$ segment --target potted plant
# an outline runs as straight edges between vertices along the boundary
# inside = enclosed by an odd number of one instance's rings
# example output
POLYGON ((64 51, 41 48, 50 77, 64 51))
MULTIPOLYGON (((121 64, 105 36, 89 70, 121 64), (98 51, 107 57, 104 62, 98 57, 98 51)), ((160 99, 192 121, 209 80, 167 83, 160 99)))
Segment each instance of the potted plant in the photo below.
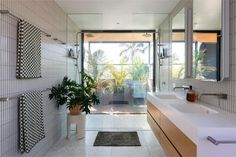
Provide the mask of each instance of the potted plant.
POLYGON ((76 82, 69 79, 67 78, 69 77, 64 77, 62 83, 58 84, 57 86, 53 86, 51 90, 51 93, 49 95, 50 100, 54 98, 56 100, 58 107, 61 105, 65 105, 68 101, 68 99, 71 94, 70 90, 75 87, 79 85, 76 82))
POLYGON ((79 111, 83 112, 87 113, 86 114, 90 113, 90 107, 91 109, 92 105, 99 104, 100 102, 96 94, 96 82, 92 77, 87 74, 83 72, 81 74, 83 82, 83 83, 70 89, 73 94, 69 97, 68 103, 66 104, 68 109, 73 110, 75 107, 78 112, 74 111, 75 114, 78 114, 79 111), (79 106, 79 110, 78 109, 79 106))
POLYGON ((66 105, 66 107, 70 110, 70 114, 73 115, 77 115, 81 113, 81 111, 86 113, 86 114, 90 113, 90 109, 92 105, 92 104, 96 104, 99 103, 99 99, 97 97, 95 93, 96 83, 96 81, 90 77, 90 76, 83 72, 81 74, 83 82, 85 82, 83 84, 79 84, 76 82, 65 77, 64 78, 61 84, 59 84, 51 89, 51 93, 49 94, 49 98, 52 99, 54 98, 59 106, 62 105, 66 105))
POLYGON ((127 58, 126 57, 122 57, 120 61, 120 65, 119 68, 114 66, 113 64, 108 65, 108 68, 114 80, 113 80, 109 86, 109 87, 113 94, 113 100, 123 100, 124 98, 124 91, 126 78, 128 77, 128 69, 124 66, 127 60, 127 58))

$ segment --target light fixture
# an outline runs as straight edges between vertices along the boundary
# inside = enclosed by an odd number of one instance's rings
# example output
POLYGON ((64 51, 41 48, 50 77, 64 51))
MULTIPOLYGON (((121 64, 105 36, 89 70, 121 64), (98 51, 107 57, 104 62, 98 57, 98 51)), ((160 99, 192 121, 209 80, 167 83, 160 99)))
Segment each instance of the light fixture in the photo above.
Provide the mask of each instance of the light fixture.
POLYGON ((145 37, 151 37, 151 34, 146 32, 146 33, 142 35, 145 37))
POLYGON ((95 36, 91 33, 87 33, 86 36, 89 37, 93 37, 95 36))

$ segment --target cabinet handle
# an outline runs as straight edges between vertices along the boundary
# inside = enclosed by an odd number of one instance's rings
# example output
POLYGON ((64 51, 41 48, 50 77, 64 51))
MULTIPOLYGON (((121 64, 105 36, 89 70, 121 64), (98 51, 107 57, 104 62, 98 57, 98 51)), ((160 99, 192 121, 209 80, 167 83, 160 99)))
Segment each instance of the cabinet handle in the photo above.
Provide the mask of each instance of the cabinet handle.
POLYGON ((208 136, 207 139, 208 140, 215 145, 224 144, 236 144, 236 140, 231 140, 227 141, 221 140, 223 141, 219 141, 210 136, 208 136))

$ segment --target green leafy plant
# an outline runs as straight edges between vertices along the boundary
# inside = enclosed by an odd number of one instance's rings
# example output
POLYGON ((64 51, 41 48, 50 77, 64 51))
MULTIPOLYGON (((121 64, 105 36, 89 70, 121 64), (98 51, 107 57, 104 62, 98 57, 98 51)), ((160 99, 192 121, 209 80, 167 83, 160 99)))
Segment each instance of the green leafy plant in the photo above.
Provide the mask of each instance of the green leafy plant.
POLYGON ((147 45, 146 48, 144 43, 138 43, 132 42, 134 43, 126 43, 119 45, 124 48, 120 53, 120 56, 124 56, 128 58, 128 60, 129 60, 133 61, 135 54, 142 53, 146 52, 145 51, 148 47, 147 45))
POLYGON ((195 78, 199 75, 203 75, 206 71, 207 69, 203 67, 200 66, 202 61, 203 61, 205 56, 206 50, 207 49, 201 50, 199 50, 195 49, 195 52, 193 58, 193 77, 195 78))
POLYGON ((81 76, 84 82, 83 84, 79 84, 65 77, 64 78, 61 84, 59 84, 55 87, 52 87, 51 93, 49 94, 49 98, 52 99, 54 98, 57 102, 58 106, 61 105, 67 105, 65 106, 69 109, 75 108, 73 107, 80 106, 81 111, 86 113, 86 114, 90 113, 90 109, 92 105, 100 103, 98 98, 95 93, 96 83, 96 82, 92 77, 87 74, 83 72, 82 71, 81 76))
POLYGON ((182 64, 172 65, 172 77, 178 79, 183 79, 184 78, 184 74, 185 66, 182 62, 182 64))
POLYGON ((60 105, 64 105, 68 103, 68 100, 71 95, 72 97, 71 89, 79 86, 78 85, 75 81, 68 79, 68 77, 64 77, 62 82, 56 86, 53 86, 51 90, 51 93, 49 95, 50 100, 54 98, 56 101, 59 108, 60 105))
POLYGON ((115 93, 123 91, 124 87, 124 82, 128 75, 128 69, 124 67, 124 65, 127 61, 127 58, 125 57, 121 57, 120 64, 119 68, 116 67, 112 64, 108 65, 108 69, 109 69, 111 74, 114 79, 114 83, 111 84, 110 87, 113 91, 115 93))
POLYGON ((143 63, 142 59, 139 57, 138 57, 134 60, 134 64, 130 70, 130 74, 133 80, 143 81, 147 79, 149 70, 149 67, 143 63))
POLYGON ((178 79, 183 79, 184 77, 185 65, 183 61, 182 62, 178 56, 176 56, 176 53, 172 53, 172 77, 178 79))
POLYGON ((70 98, 68 103, 67 104, 67 108, 72 108, 77 105, 81 105, 80 110, 81 108, 81 111, 86 113, 86 114, 90 113, 90 109, 92 106, 93 105, 99 104, 100 102, 98 98, 95 93, 96 91, 96 82, 92 77, 87 74, 83 72, 81 74, 83 82, 85 83, 79 85, 79 86, 72 89, 72 91, 73 95, 70 98))
POLYGON ((105 53, 104 51, 99 49, 92 53, 89 49, 87 52, 88 56, 87 64, 88 62, 88 67, 86 72, 96 80, 100 79, 101 77, 107 69, 107 66, 101 66, 107 64, 106 59, 105 53), (100 64, 100 67, 98 67, 98 64, 100 64))

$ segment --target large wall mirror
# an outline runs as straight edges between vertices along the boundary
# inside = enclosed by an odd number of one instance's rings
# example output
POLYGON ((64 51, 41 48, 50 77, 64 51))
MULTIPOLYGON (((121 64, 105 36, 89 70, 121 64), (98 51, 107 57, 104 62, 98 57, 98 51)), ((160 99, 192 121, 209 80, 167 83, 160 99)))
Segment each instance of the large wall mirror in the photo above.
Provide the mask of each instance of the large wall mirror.
POLYGON ((219 81, 224 78, 228 76, 227 62, 227 56, 228 52, 227 45, 229 34, 224 30, 228 31, 227 25, 227 21, 225 21, 225 0, 193 0, 193 35, 192 33, 193 39, 193 43, 192 66, 192 77, 196 79, 211 81, 219 81))
POLYGON ((185 78, 185 45, 186 47, 185 38, 185 12, 184 8, 178 12, 172 19, 172 36, 171 34, 172 40, 171 44, 172 54, 172 73, 172 77, 176 79, 181 79, 185 78))

